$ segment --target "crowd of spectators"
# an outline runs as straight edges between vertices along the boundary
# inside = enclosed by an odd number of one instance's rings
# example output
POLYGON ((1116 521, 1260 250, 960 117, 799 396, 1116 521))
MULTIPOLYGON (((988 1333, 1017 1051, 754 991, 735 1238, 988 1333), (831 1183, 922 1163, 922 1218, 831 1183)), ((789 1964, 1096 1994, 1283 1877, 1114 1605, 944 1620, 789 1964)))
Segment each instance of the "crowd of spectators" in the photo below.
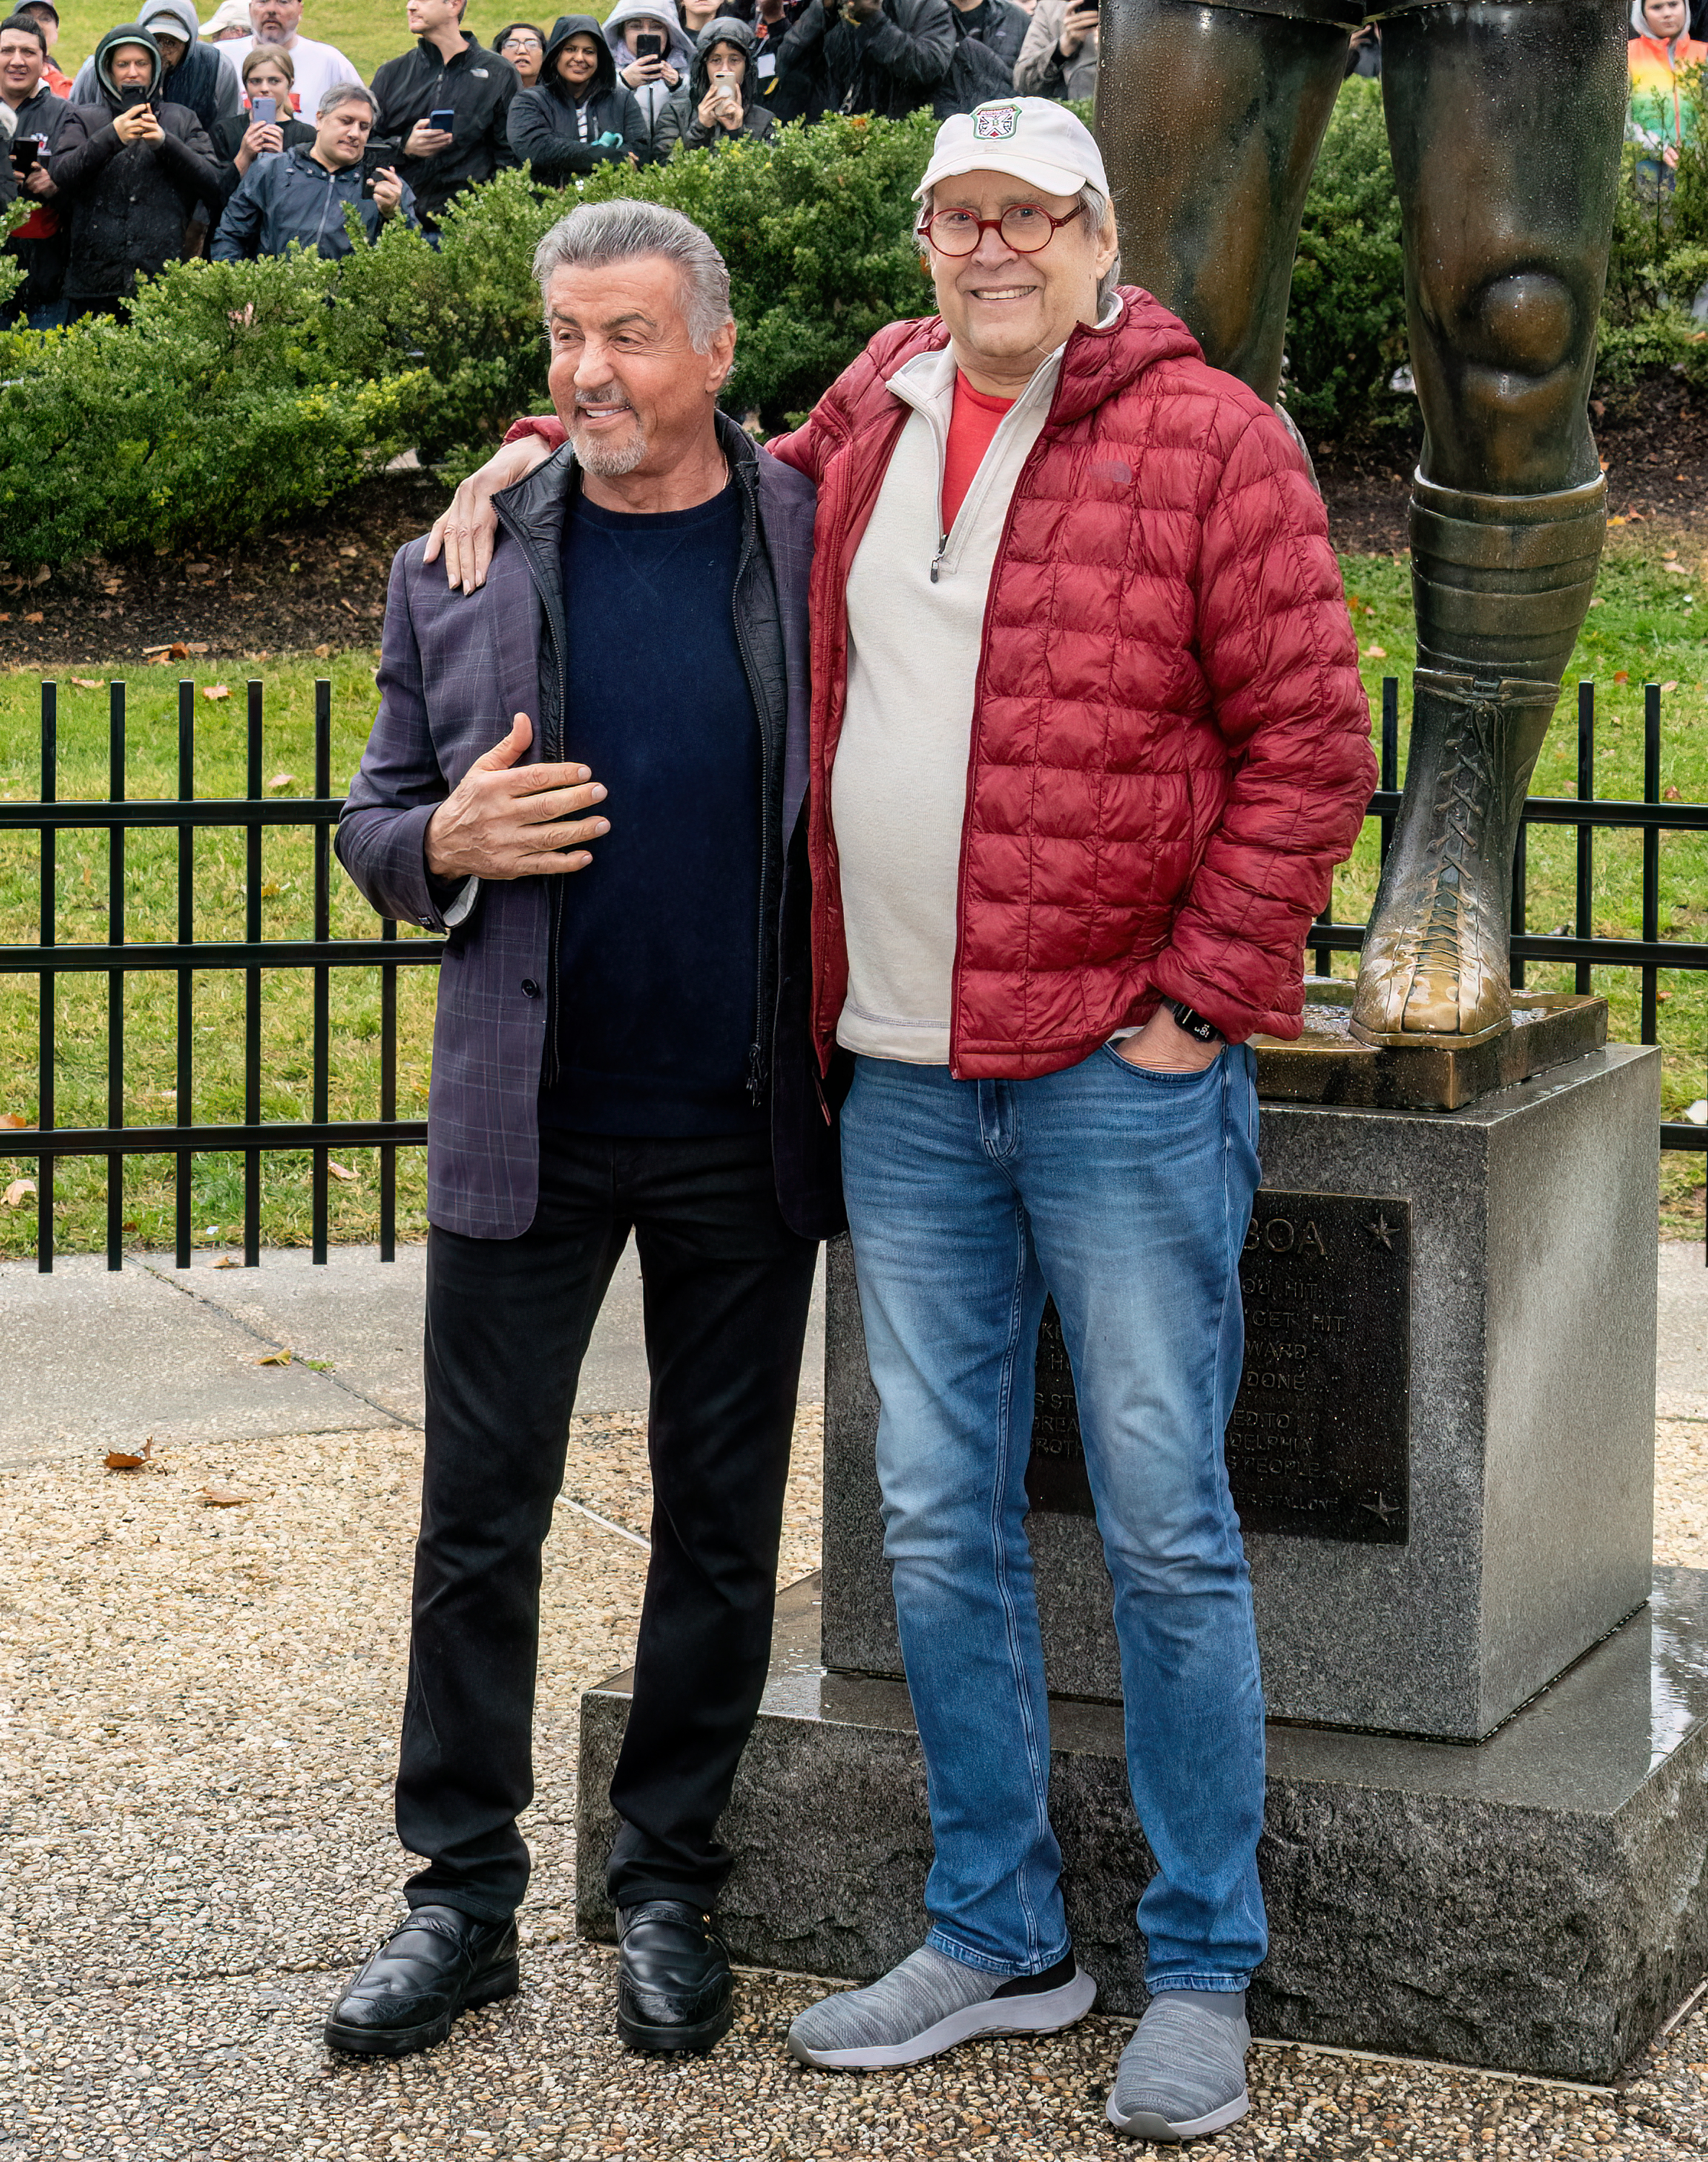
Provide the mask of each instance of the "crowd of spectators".
POLYGON ((558 186, 611 161, 644 166, 674 152, 770 136, 780 123, 838 112, 898 117, 927 106, 940 118, 1011 91, 1065 99, 1090 95, 1097 65, 1097 8, 1085 0, 619 0, 603 23, 591 15, 508 23, 484 45, 462 27, 466 0, 405 0, 411 48, 379 68, 370 86, 337 47, 303 34, 303 0, 221 0, 204 22, 191 0, 144 0, 133 20, 115 25, 71 80, 54 62, 60 24, 54 0, 21 0, 0 28, 0 206, 29 197, 29 216, 5 243, 26 274, 0 320, 45 328, 90 314, 123 315, 140 277, 187 254, 229 260, 302 247, 337 257, 351 247, 348 209, 371 240, 394 217, 434 235, 447 205, 463 190, 525 162, 542 183, 558 186))
MULTIPOLYGON (((603 23, 591 14, 508 23, 484 45, 462 27, 466 0, 404 0, 411 48, 379 68, 370 86, 336 45, 303 34, 303 0, 221 0, 205 22, 191 0, 144 0, 134 19, 110 29, 72 80, 55 62, 60 24, 54 0, 20 0, 0 27, 0 206, 28 198, 28 215, 5 243, 25 274, 2 320, 44 329, 86 314, 123 314, 139 277, 196 253, 224 261, 303 247, 337 257, 351 247, 348 209, 371 241, 394 217, 433 235, 459 191, 524 163, 544 185, 561 185, 609 162, 643 166, 674 153, 769 136, 781 123, 838 112, 899 117, 928 105, 940 118, 1005 92, 1073 101, 1094 94, 1099 61, 1098 0, 618 0, 603 23)), ((1693 84, 1708 56, 1690 0, 1631 0, 1631 136, 1642 180, 1665 190, 1695 124, 1693 84)), ((1353 39, 1348 72, 1380 72, 1380 35, 1368 29, 1353 39)))

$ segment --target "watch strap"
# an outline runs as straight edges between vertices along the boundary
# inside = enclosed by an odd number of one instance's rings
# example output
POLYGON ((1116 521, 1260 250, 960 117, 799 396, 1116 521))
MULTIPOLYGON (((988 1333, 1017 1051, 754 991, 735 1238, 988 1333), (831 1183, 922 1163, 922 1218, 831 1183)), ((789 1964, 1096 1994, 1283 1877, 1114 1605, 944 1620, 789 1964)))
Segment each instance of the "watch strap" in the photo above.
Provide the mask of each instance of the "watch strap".
POLYGON ((1177 1025, 1185 1032, 1204 1043, 1223 1041, 1222 1033, 1213 1022, 1183 1002, 1172 999, 1165 1001, 1177 1025))

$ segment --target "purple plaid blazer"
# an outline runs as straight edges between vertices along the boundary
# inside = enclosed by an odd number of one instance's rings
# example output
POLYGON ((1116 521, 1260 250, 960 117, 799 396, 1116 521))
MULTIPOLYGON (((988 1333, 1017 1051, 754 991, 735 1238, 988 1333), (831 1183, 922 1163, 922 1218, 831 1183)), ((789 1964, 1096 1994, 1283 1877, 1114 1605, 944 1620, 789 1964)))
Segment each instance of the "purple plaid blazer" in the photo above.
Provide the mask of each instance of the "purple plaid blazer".
MULTIPOLYGON (((561 582, 561 540, 565 504, 578 475, 567 447, 495 499, 502 523, 487 583, 472 596, 452 591, 418 539, 399 551, 392 568, 384 635, 379 713, 337 833, 337 854, 358 888, 380 914, 449 933, 440 969, 428 1120, 428 1215, 436 1226, 483 1239, 519 1236, 532 1222, 538 1195, 538 1095, 554 971, 548 879, 481 881, 470 912, 452 927, 442 912, 457 901, 427 875, 423 843, 429 818, 477 759, 509 733, 514 713, 527 713, 535 726, 528 760, 541 760, 561 722, 565 668, 582 627, 561 582)), ((777 746, 775 806, 779 961, 770 1079, 774 1158, 784 1216, 803 1235, 823 1236, 842 1227, 834 1126, 810 1055, 804 819, 808 720, 807 590, 814 512, 813 487, 720 415, 719 435, 760 547, 752 551, 758 576, 737 589, 777 746)))

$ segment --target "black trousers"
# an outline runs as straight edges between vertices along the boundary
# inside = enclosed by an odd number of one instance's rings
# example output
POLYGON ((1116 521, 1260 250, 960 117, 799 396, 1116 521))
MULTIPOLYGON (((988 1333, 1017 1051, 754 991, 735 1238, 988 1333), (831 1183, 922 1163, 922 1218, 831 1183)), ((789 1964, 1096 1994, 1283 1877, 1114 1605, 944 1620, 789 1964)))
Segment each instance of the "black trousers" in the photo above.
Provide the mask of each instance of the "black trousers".
POLYGON ((563 1476, 568 1422, 593 1324, 632 1227, 640 1255, 651 1386, 648 1440, 655 1501, 632 1710, 610 1796, 623 1824, 608 1877, 617 1904, 671 1897, 711 1907, 730 1867, 716 1831, 767 1674, 783 1496, 817 1245, 791 1232, 780 1216, 768 1138, 625 1139, 542 1132, 540 1204, 529 1231, 511 1240, 483 1240, 433 1229, 429 1241, 426 1334, 426 1447, 395 1820, 405 1846, 431 1860, 405 1887, 411 1905, 442 1902, 485 1919, 507 1917, 523 1898, 530 1857, 514 1820, 533 1798, 532 1742, 542 1548, 563 1476))

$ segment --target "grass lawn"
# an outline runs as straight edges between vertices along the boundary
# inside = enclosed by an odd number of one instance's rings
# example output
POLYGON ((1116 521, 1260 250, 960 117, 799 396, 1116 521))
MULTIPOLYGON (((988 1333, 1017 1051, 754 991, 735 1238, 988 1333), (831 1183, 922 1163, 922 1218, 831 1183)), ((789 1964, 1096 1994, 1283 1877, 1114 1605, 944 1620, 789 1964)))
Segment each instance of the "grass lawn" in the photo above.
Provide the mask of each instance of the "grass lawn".
MULTIPOLYGON (((333 45, 355 64, 368 81, 383 62, 407 50, 411 44, 400 0, 308 0, 300 27, 301 34, 333 45)), ((61 15, 61 35, 54 59, 70 75, 91 54, 101 36, 124 18, 107 0, 55 0, 61 15)), ((485 43, 498 29, 516 19, 536 19, 484 0, 470 0, 464 21, 471 32, 485 43)), ((601 0, 582 10, 602 18, 608 13, 611 0, 601 0)), ((212 16, 214 0, 199 0, 201 19, 212 16)), ((556 15, 551 12, 537 18, 547 32, 556 15)))
MULTIPOLYGON (((1688 575, 1665 572, 1663 540, 1613 534, 1594 608, 1533 787, 1537 794, 1575 794, 1576 735, 1570 687, 1581 675, 1599 680, 1596 794, 1641 796, 1643 683, 1666 683, 1662 781, 1685 801, 1708 801, 1708 561, 1689 547, 1678 556, 1688 575)), ((328 661, 268 661, 264 775, 290 774, 279 795, 311 791, 313 679, 332 676, 335 792, 354 769, 372 718, 373 653, 354 650, 328 661)), ((1342 559, 1374 713, 1384 674, 1398 676, 1406 713, 1413 651, 1408 565, 1387 556, 1342 559)), ((175 979, 142 974, 126 990, 126 1119, 154 1124, 175 1115, 175 979)), ((106 978, 60 979, 57 1120, 65 1125, 106 1123, 106 978)), ((378 1115, 379 1002, 377 969, 332 972, 332 1117, 378 1115)), ((311 1114, 309 974, 280 970, 264 978, 264 1118, 296 1120, 311 1114)), ((243 1116, 241 975, 209 971, 196 978, 195 1117, 208 1121, 243 1116)), ((1673 1116, 1707 1089, 1708 974, 1662 971, 1659 984, 1665 1112, 1673 1116)), ((132 667, 128 736, 130 796, 169 796, 175 792, 176 671, 132 667)), ((79 669, 92 690, 60 676, 60 796, 107 793, 107 699, 100 668, 79 669)), ((132 833, 126 844, 127 935, 133 940, 175 936, 175 834, 132 833)), ((62 943, 105 937, 107 843, 99 833, 66 832, 59 841, 58 934, 62 943)), ((0 979, 0 1111, 36 1118, 37 990, 34 978, 0 979)), ((311 935, 312 846, 306 833, 271 832, 264 838, 264 936, 311 935)), ((1664 836, 1660 851, 1660 935, 1708 937, 1708 837, 1664 836)), ((238 795, 244 789, 245 723, 241 670, 227 669, 230 700, 198 702, 198 793, 238 795)), ((15 800, 39 793, 39 678, 0 674, 0 791, 15 800)), ((209 831, 198 837, 197 937, 243 936, 243 836, 209 831)), ((1595 843, 1595 930, 1606 936, 1635 935, 1640 926, 1640 838, 1610 832, 1595 843)), ((426 1101, 434 971, 400 969, 399 1111, 417 1116, 426 1101)), ((1569 924, 1575 911, 1575 837, 1569 828, 1532 828, 1528 875, 1531 928, 1569 924)), ((65 1251, 99 1249, 105 1238, 105 1162, 61 1162, 56 1238, 65 1251)), ((263 1231, 268 1242, 305 1243, 309 1235, 309 1160, 305 1153, 264 1158, 263 1231)), ((35 838, 0 836, 0 943, 31 943, 39 934, 35 838)), ((128 1160, 125 1221, 137 1245, 170 1245, 173 1204, 169 1159, 128 1160)), ((199 1240, 232 1242, 241 1225, 239 1160, 198 1158, 195 1224, 199 1240)), ((349 1152, 354 1182, 332 1182, 332 1235, 349 1240, 378 1234, 376 1153, 349 1152)), ((1669 1153, 1663 1161, 1663 1225, 1680 1232, 1701 1225, 1703 1158, 1669 1153)), ((1373 897, 1378 858, 1373 823, 1335 880, 1336 920, 1362 921, 1373 897)), ((1640 1031, 1637 971, 1596 969, 1593 988, 1611 1000, 1612 1035, 1635 1041, 1640 1031)), ((423 1229, 421 1152, 399 1152, 399 1233, 423 1229)), ((333 934, 372 936, 372 916, 334 865, 333 934)), ((0 1209, 0 1256, 33 1252, 34 1209, 0 1209)), ((1571 990, 1570 969, 1532 964, 1533 988, 1571 990)), ((0 1158, 0 1184, 34 1167, 0 1158)))

